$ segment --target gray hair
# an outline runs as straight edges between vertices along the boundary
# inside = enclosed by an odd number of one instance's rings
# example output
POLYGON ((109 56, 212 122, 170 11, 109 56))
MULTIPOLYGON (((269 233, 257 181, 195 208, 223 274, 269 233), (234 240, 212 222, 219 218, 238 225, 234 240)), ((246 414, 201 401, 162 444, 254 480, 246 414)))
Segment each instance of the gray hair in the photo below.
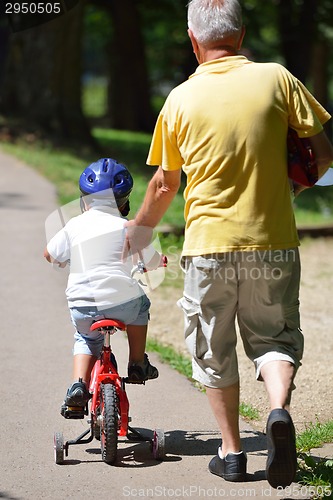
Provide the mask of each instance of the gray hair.
POLYGON ((188 4, 188 26, 196 39, 200 44, 205 45, 222 40, 231 36, 232 37, 239 35, 242 29, 242 14, 241 7, 238 0, 190 0, 188 4))

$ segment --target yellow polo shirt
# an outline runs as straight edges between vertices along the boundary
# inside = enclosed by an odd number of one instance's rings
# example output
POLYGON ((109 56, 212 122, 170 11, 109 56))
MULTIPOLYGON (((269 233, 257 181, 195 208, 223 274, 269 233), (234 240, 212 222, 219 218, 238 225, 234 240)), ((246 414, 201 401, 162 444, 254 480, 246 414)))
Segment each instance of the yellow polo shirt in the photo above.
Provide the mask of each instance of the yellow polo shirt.
POLYGON ((243 56, 232 56, 201 64, 188 80, 171 91, 158 117, 147 161, 147 165, 158 165, 167 170, 183 169, 187 177, 187 186, 184 192, 186 229, 183 255, 193 255, 240 250, 247 251, 253 250, 282 249, 298 246, 299 242, 295 223, 287 171, 286 139, 288 126, 296 129, 301 137, 311 136, 321 132, 323 123, 331 117, 299 81, 282 66, 275 63, 253 63, 243 56))

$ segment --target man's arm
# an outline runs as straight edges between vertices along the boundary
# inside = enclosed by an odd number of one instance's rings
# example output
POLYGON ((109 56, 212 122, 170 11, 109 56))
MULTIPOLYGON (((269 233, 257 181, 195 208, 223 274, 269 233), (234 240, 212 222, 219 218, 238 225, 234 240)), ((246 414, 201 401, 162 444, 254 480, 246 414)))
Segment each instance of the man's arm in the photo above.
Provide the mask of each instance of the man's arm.
POLYGON ((179 189, 181 181, 181 169, 170 171, 164 171, 160 166, 149 183, 143 203, 134 220, 126 222, 127 235, 122 255, 122 260, 126 260, 130 251, 133 255, 150 244, 153 232, 153 228, 158 224, 173 200, 179 189))
POLYGON ((150 182, 147 189, 143 203, 135 218, 135 224, 138 226, 144 226, 154 228, 160 221, 172 202, 179 189, 181 181, 181 169, 169 171, 166 171, 159 167, 150 182))
POLYGON ((333 162, 333 147, 324 130, 318 134, 309 138, 313 149, 314 155, 318 168, 318 178, 320 179, 326 172, 333 162))
MULTIPOLYGON (((333 162, 333 147, 324 130, 319 133, 309 138, 313 151, 315 160, 318 168, 318 179, 320 179, 327 171, 333 162)), ((299 185, 295 185, 294 195, 296 196, 304 190, 309 188, 299 185)))

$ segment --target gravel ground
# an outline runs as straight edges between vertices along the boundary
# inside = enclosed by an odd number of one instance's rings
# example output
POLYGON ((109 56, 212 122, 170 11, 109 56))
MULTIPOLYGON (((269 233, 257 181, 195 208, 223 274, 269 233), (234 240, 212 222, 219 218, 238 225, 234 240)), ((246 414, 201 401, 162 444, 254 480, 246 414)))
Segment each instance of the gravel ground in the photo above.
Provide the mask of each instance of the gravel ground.
MULTIPOLYGON (((295 381, 296 389, 293 394, 291 411, 296 428, 299 433, 309 424, 319 421, 323 423, 333 418, 333 393, 332 389, 333 371, 333 364, 332 360, 333 344, 332 328, 333 322, 333 300, 331 295, 333 288, 333 238, 323 239, 303 240, 301 246, 302 274, 300 298, 301 302, 301 322, 305 340, 305 348, 303 360, 295 381)), ((151 294, 152 303, 149 335, 166 344, 171 345, 178 351, 187 354, 183 338, 183 316, 176 303, 182 292, 181 288, 176 289, 160 287, 151 294)), ((260 418, 250 423, 254 428, 263 431, 269 410, 264 384, 255 380, 253 365, 245 356, 240 342, 238 342, 238 352, 241 382, 241 401, 259 410, 260 418)), ((177 268, 176 262, 170 262, 168 273, 176 274, 177 268)))

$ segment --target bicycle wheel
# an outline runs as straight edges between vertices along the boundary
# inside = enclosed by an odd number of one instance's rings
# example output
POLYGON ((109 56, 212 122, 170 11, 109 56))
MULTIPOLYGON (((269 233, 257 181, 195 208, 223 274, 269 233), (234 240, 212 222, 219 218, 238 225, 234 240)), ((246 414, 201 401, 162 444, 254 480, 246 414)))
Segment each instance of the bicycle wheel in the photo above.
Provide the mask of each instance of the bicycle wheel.
POLYGON ((165 435, 163 430, 161 429, 154 430, 152 445, 152 449, 153 455, 156 460, 163 460, 165 457, 165 435))
POLYGON ((116 460, 117 452, 118 430, 118 400, 115 386, 111 384, 101 384, 101 435, 100 433, 101 441, 102 460, 109 464, 113 464, 116 460))
POLYGON ((55 432, 54 437, 54 453, 55 463, 59 465, 59 464, 63 464, 64 460, 64 441, 63 434, 59 432, 55 432))

